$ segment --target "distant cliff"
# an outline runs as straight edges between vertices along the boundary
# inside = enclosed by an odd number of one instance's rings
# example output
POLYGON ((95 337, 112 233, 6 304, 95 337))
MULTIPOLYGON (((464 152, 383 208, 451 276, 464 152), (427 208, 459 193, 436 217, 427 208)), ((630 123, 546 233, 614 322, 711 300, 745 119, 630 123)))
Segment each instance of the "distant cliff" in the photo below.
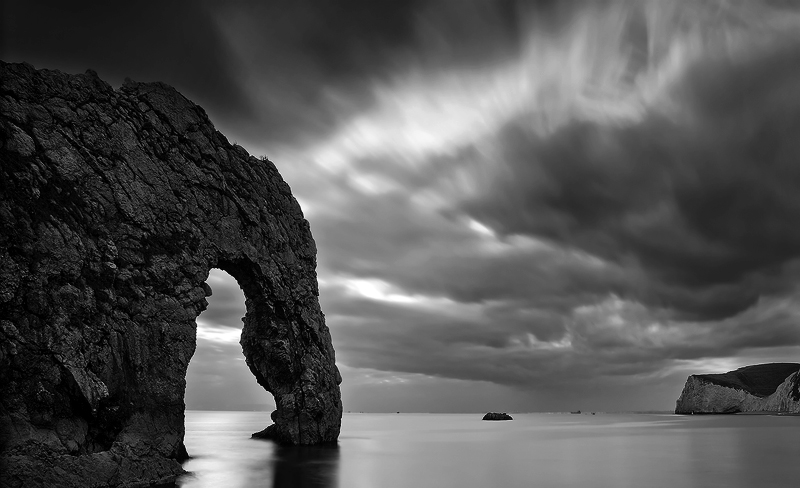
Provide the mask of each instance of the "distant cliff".
POLYGON ((722 374, 693 375, 689 377, 676 404, 675 414, 710 413, 768 412, 785 413, 800 413, 800 364, 792 363, 771 363, 744 367, 722 374))

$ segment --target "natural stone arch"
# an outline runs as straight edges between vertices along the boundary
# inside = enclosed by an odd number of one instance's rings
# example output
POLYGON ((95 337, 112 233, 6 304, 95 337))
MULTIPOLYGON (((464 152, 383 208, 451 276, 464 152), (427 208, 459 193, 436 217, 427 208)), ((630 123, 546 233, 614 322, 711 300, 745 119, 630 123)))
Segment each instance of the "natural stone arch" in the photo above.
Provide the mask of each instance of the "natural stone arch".
POLYGON ((244 292, 246 313, 240 341, 247 365, 260 385, 274 395, 277 409, 271 415, 274 424, 261 433, 261 437, 271 437, 285 444, 315 444, 335 441, 339 434, 342 409, 338 385, 342 382, 337 367, 330 368, 329 361, 333 356, 331 340, 318 304, 300 309, 289 301, 272 299, 275 295, 264 292, 263 278, 254 273, 252 263, 222 259, 215 266, 234 277, 244 292))
POLYGON ((233 275, 245 292, 247 313, 241 341, 247 363, 261 385, 273 393, 277 406, 269 434, 282 443, 307 444, 336 441, 341 419, 340 380, 329 333, 319 307, 315 244, 298 204, 271 161, 254 158, 216 131, 203 110, 166 85, 128 82, 116 91, 91 72, 74 76, 18 64, 0 64, 0 306, 0 480, 9 484, 75 486, 131 483, 136 480, 170 480, 181 471, 177 461, 183 458, 185 372, 195 348, 196 316, 206 308, 208 270, 215 266, 233 275))

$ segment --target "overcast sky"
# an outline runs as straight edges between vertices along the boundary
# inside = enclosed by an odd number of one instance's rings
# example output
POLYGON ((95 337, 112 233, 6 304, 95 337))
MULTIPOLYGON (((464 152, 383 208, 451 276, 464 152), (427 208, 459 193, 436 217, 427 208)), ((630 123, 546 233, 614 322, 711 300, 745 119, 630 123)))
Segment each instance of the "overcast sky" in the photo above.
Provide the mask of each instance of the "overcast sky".
MULTIPOLYGON (((252 154, 273 160, 299 200, 317 243, 320 298, 337 353, 345 411, 671 410, 689 373, 720 372, 759 362, 800 360, 800 11, 792 1, 487 1, 403 1, 131 2, 33 1, 2 3, 2 59, 78 73, 91 68, 116 87, 125 79, 168 82, 206 109, 217 128, 252 154)), ((210 307, 198 320, 198 346, 188 377, 187 408, 269 409, 273 403, 246 368, 238 341, 244 309, 242 294, 230 276, 212 272, 210 307)))

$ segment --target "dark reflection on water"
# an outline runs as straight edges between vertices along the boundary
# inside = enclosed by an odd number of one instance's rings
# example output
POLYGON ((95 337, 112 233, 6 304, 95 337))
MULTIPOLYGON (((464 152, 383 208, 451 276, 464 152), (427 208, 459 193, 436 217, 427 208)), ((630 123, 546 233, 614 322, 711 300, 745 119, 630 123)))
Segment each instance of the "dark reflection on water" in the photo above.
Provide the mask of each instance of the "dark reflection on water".
POLYGON ((273 488, 332 488, 338 486, 338 473, 339 449, 337 445, 328 445, 324 446, 276 446, 272 464, 274 472, 273 488))
POLYGON ((268 413, 187 411, 185 444, 191 457, 183 466, 189 473, 178 480, 175 486, 183 488, 202 488, 213 487, 232 488, 245 487, 284 488, 288 487, 309 488, 334 488, 339 486, 339 464, 340 454, 338 445, 314 446, 280 446, 269 440, 251 439, 251 433, 262 429, 264 424, 270 421, 268 413))

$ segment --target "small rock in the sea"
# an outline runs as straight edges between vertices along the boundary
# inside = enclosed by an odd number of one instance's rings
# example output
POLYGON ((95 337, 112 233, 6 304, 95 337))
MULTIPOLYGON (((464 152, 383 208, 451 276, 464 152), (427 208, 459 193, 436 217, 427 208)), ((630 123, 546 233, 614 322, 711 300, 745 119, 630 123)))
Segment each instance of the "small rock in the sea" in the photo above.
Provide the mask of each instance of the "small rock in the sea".
POLYGON ((490 413, 485 414, 485 415, 482 420, 490 420, 494 421, 499 420, 514 420, 511 416, 506 413, 488 412, 490 413))

